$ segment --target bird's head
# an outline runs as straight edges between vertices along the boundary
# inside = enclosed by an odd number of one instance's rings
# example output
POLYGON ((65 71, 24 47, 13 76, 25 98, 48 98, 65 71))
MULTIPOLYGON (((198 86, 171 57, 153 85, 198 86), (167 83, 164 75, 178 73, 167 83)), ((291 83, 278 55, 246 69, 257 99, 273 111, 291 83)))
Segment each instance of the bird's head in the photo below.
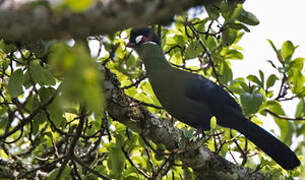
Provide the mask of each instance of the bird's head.
POLYGON ((154 33, 153 29, 149 28, 136 28, 131 30, 130 35, 129 44, 128 42, 127 47, 135 48, 135 49, 143 45, 144 44, 153 44, 160 45, 160 40, 158 36, 154 33))

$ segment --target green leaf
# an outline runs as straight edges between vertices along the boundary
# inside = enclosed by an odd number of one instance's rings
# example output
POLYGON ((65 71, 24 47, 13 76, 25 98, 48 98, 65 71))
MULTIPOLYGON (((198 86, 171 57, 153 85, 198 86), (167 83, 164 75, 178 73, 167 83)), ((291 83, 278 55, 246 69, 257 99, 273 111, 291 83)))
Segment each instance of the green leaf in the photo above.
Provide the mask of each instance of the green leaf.
MULTIPOLYGON (((297 136, 302 135, 304 135, 305 133, 305 124, 302 124, 301 126, 296 129, 296 134, 297 136)), ((304 146, 304 141, 302 144, 303 146, 300 147, 303 147, 304 146)))
POLYGON ((133 67, 137 66, 137 60, 134 56, 130 55, 127 60, 126 63, 127 67, 130 68, 135 68, 133 67))
POLYGON ((205 7, 207 12, 209 16, 212 20, 217 20, 220 14, 219 10, 216 6, 212 5, 206 5, 205 7))
POLYGON ((247 92, 243 92, 242 94, 241 92, 240 98, 243 109, 245 113, 245 115, 248 115, 256 113, 261 105, 263 101, 264 96, 261 94, 257 93, 253 93, 251 94, 247 92))
POLYGON ((86 175, 84 179, 85 180, 98 180, 98 179, 95 175, 91 174, 87 175, 86 175))
POLYGON ((82 12, 88 9, 91 5, 93 1, 91 0, 80 0, 82 1, 76 0, 65 0, 65 4, 69 7, 70 7, 71 10, 75 12, 82 12))
POLYGON ((138 94, 137 88, 133 87, 130 88, 126 89, 125 88, 125 93, 130 96, 133 97, 137 94, 138 94))
POLYGON ((302 92, 303 90, 305 79, 304 75, 302 73, 303 66, 305 58, 297 58, 292 61, 289 62, 288 73, 288 78, 289 82, 293 84, 294 85, 291 90, 292 90, 293 93, 298 94, 302 92))
POLYGON ((116 178, 120 177, 123 171, 125 164, 125 156, 122 151, 119 147, 112 147, 111 150, 110 155, 108 157, 108 161, 107 161, 109 169, 111 170, 111 175, 115 177, 116 178))
POLYGON ((55 85, 56 82, 53 76, 49 71, 42 67, 38 64, 36 63, 31 63, 30 68, 29 66, 29 71, 33 80, 41 85, 55 85))
POLYGON ((126 53, 123 48, 123 46, 118 46, 115 52, 115 56, 119 59, 123 59, 124 58, 126 53))
POLYGON ((242 53, 241 53, 238 51, 234 49, 224 49, 221 51, 221 55, 223 55, 225 59, 229 59, 233 60, 231 59, 236 59, 240 60, 244 58, 242 53))
POLYGON ((169 61, 174 64, 178 65, 182 65, 183 64, 183 60, 181 54, 179 53, 174 53, 174 54, 170 56, 169 61))
POLYGON ((264 87, 264 80, 265 82, 264 77, 264 73, 260 70, 259 69, 260 80, 261 78, 262 87, 264 87))
POLYGON ((263 82, 262 82, 258 79, 259 78, 254 75, 248 75, 247 78, 248 80, 253 82, 257 84, 261 87, 263 87, 263 82))
POLYGON ((288 121, 276 118, 274 118, 276 123, 279 127, 281 134, 280 139, 288 145, 290 145, 292 141, 292 135, 295 130, 293 129, 292 125, 288 121))
POLYGON ((183 175, 185 180, 195 180, 194 176, 190 169, 188 167, 184 167, 186 168, 183 168, 183 175))
POLYGON ((179 33, 184 35, 185 33, 185 27, 183 23, 185 20, 185 16, 181 15, 177 15, 175 19, 176 19, 175 22, 175 31, 176 29, 179 33))
POLYGON ((140 178, 133 176, 129 176, 125 178, 123 179, 125 180, 138 180, 140 178))
MULTIPOLYGON (((60 179, 70 179, 71 168, 68 166, 65 167, 60 179)), ((59 171, 59 168, 55 169, 48 177, 48 180, 55 180, 59 171)))
MULTIPOLYGON (((196 18, 195 18, 193 22, 193 23, 197 23, 195 26, 196 29, 202 32, 204 32, 206 28, 205 27, 206 23, 211 20, 209 19, 211 18, 207 17, 201 20, 196 18)), ((203 36, 202 37, 206 35, 202 34, 203 36)))
POLYGON ((297 106, 297 108, 295 114, 296 119, 298 117, 303 117, 305 113, 305 103, 303 98, 301 99, 300 100, 297 106))
POLYGON ((222 32, 222 37, 223 43, 225 46, 229 46, 229 45, 233 44, 237 37, 237 31, 233 29, 228 28, 226 29, 222 32))
POLYGON ((230 66, 228 62, 224 61, 223 62, 221 65, 221 68, 220 73, 221 71, 221 76, 219 77, 220 81, 224 84, 226 84, 230 81, 232 80, 233 76, 233 74, 230 66))
POLYGON ((217 7, 219 7, 221 12, 223 16, 227 16, 226 13, 228 13, 230 7, 229 3, 225 1, 221 1, 219 6, 217 7))
POLYGON ((259 23, 259 21, 255 15, 243 9, 240 13, 239 18, 238 16, 238 20, 246 24, 251 25, 258 25, 259 23))
POLYGON ((262 109, 268 109, 275 113, 279 115, 285 115, 285 113, 282 108, 280 103, 278 101, 272 100, 273 101, 268 101, 263 104, 261 108, 262 109))
POLYGON ((39 89, 39 94, 41 102, 43 102, 43 103, 49 100, 56 92, 54 88, 50 87, 47 88, 43 87, 39 89))
POLYGON ((289 63, 288 74, 290 70, 293 71, 301 71, 303 67, 304 61, 305 59, 303 58, 297 58, 295 59, 289 63))
POLYGON ((14 71, 9 79, 8 83, 7 90, 11 97, 16 97, 18 96, 23 92, 22 88, 24 76, 23 75, 23 71, 21 69, 17 69, 19 70, 14 71))
POLYGON ((77 44, 71 48, 63 44, 57 43, 53 48, 53 53, 50 58, 51 64, 53 69, 59 73, 64 76, 64 80, 62 84, 62 98, 68 102, 75 103, 82 103, 86 106, 88 110, 100 114, 102 113, 104 103, 103 98, 103 93, 101 85, 102 79, 103 79, 100 71, 98 70, 96 65, 89 55, 89 53, 85 47, 80 44, 77 44))
MULTIPOLYGON (((205 38, 202 38, 202 39, 209 50, 211 51, 215 50, 215 47, 216 49, 218 44, 216 39, 214 38, 216 37, 211 36, 207 36, 207 38, 203 37, 205 38)), ((201 54, 203 50, 201 46, 200 46, 201 54)))
POLYGON ((60 127, 64 125, 66 121, 65 120, 63 117, 63 112, 64 114, 63 108, 63 104, 60 97, 56 97, 54 101, 52 103, 48 108, 48 109, 50 113, 50 117, 52 121, 55 125, 56 127, 60 127))
POLYGON ((9 43, 5 44, 3 38, 0 42, 0 50, 3 52, 8 54, 9 53, 15 52, 17 50, 16 46, 12 43, 9 43))
POLYGON ((184 52, 184 58, 187 59, 192 59, 197 57, 201 54, 203 53, 203 49, 201 45, 197 42, 199 41, 191 41, 186 48, 184 52))
POLYGON ((232 91, 239 94, 242 92, 246 91, 247 92, 249 91, 249 87, 248 86, 245 82, 244 79, 240 78, 230 81, 229 88, 232 91))
POLYGON ((282 63, 283 61, 282 57, 279 50, 278 50, 274 44, 271 40, 267 39, 267 40, 276 54, 279 61, 282 63))
POLYGON ((267 89, 271 87, 275 84, 276 80, 278 80, 278 77, 274 74, 273 74, 269 76, 267 80, 267 89))
POLYGON ((247 85, 243 80, 240 84, 243 90, 247 92, 251 91, 250 90, 248 85, 247 85))
POLYGON ((26 88, 28 88, 32 86, 32 81, 31 80, 29 71, 26 71, 24 74, 23 82, 23 86, 26 88))
POLYGON ((178 45, 177 44, 181 46, 184 46, 186 42, 186 36, 184 35, 179 34, 177 35, 176 35, 173 37, 174 41, 174 45, 178 45))
MULTIPOLYGON (((108 174, 108 169, 104 166, 106 165, 100 164, 102 165, 97 165, 95 168, 95 170, 102 174, 103 174, 107 177, 109 176, 105 174, 108 174)), ((110 180, 110 177, 109 178, 110 180)))
POLYGON ((182 132, 185 138, 187 139, 191 139, 193 136, 193 130, 191 129, 189 129, 185 127, 183 127, 182 130, 182 132))
POLYGON ((290 59, 292 56, 294 52, 295 48, 295 47, 291 41, 286 41, 282 44, 281 51, 281 55, 284 60, 290 59))
POLYGON ((241 23, 229 23, 228 25, 229 27, 237 30, 241 30, 242 29, 246 31, 246 32, 250 32, 250 29, 245 25, 241 23))
POLYGON ((0 42, 0 48, 1 52, 4 52, 5 44, 3 39, 1 39, 0 42))
POLYGON ((5 114, 4 116, 0 116, 0 130, 4 130, 4 129, 6 126, 8 122, 8 118, 5 114))
POLYGON ((35 135, 39 130, 39 126, 44 123, 47 117, 46 117, 45 113, 39 112, 41 113, 39 113, 34 117, 32 125, 33 127, 33 134, 35 135))
POLYGON ((210 127, 211 129, 215 129, 217 126, 217 120, 215 116, 212 116, 210 120, 210 127))
POLYGON ((233 21, 240 16, 243 11, 243 7, 242 4, 237 4, 235 8, 234 9, 233 13, 232 13, 229 21, 233 21))

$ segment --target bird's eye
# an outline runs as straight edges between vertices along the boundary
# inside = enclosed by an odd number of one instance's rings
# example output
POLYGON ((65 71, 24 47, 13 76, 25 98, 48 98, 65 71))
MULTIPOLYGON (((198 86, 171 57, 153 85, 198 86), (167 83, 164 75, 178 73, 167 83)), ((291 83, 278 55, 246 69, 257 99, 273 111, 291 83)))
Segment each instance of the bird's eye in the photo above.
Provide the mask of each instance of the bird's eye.
POLYGON ((136 44, 138 44, 142 41, 143 35, 140 35, 136 37, 135 40, 136 44))

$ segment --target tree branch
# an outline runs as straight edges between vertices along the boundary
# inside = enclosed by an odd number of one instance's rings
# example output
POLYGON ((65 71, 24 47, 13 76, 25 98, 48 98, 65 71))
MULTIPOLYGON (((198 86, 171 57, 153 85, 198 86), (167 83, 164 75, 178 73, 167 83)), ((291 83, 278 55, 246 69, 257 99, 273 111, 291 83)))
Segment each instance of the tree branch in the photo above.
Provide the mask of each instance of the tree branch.
POLYGON ((305 119, 305 117, 299 117, 293 118, 277 114, 274 112, 267 109, 264 109, 264 111, 268 112, 268 113, 277 118, 285 120, 298 121, 304 121, 305 119))
MULTIPOLYGON (((95 4, 91 8, 84 12, 78 13, 74 13, 66 9, 56 13, 48 3, 35 3, 38 5, 28 4, 19 5, 20 3, 13 4, 11 8, 0 7, 0 38, 11 41, 22 42, 35 42, 42 39, 77 38, 85 38, 89 36, 111 33, 131 27, 138 27, 156 24, 169 24, 173 19, 174 15, 182 12, 192 7, 206 4, 214 1, 208 0, 151 0, 150 1, 144 0, 131 1, 129 0, 102 0, 95 4)), ((48 0, 38 0, 36 1, 44 2, 48 0)))

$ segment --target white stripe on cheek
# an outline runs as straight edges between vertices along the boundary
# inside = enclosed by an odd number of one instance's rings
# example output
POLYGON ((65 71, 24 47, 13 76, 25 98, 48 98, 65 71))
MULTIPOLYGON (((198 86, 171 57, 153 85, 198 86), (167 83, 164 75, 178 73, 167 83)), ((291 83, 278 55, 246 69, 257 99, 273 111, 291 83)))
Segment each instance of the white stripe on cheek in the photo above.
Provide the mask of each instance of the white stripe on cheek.
POLYGON ((142 44, 150 44, 157 45, 157 43, 152 41, 148 41, 142 44))

